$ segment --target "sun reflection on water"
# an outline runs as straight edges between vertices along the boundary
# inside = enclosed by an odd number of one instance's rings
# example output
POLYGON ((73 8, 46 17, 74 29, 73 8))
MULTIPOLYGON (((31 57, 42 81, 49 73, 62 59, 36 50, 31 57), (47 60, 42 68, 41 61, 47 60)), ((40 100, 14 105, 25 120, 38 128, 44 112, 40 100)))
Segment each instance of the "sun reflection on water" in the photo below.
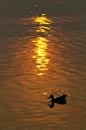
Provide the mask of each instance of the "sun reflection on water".
MULTIPOLYGON (((35 43, 34 53, 33 58, 36 59, 36 68, 38 71, 37 75, 42 75, 46 74, 46 72, 48 69, 48 65, 50 60, 49 59, 47 56, 48 54, 47 49, 48 51, 48 45, 49 41, 47 37, 41 36, 40 35, 34 39, 33 42, 34 43, 35 43)), ((39 25, 36 31, 36 32, 45 33, 43 34, 48 34, 50 29, 51 29, 49 26, 49 25, 51 22, 46 16, 45 14, 41 14, 41 16, 36 17, 34 20, 35 23, 39 23, 37 24, 39 25)))
POLYGON ((47 48, 48 44, 47 46, 48 40, 45 38, 41 37, 37 37, 33 42, 34 42, 36 47, 35 46, 35 50, 34 48, 35 55, 32 57, 36 59, 36 67, 40 72, 36 75, 42 75, 45 73, 42 71, 48 70, 47 64, 49 64, 49 59, 47 57, 47 48))
POLYGON ((36 32, 40 32, 43 33, 48 34, 48 31, 51 29, 49 27, 43 26, 42 25, 40 26, 39 27, 36 31, 36 32))
POLYGON ((45 14, 41 14, 41 16, 36 17, 34 21, 36 21, 34 22, 39 24, 37 31, 36 29, 36 32, 40 32, 46 34, 48 34, 49 30, 51 30, 50 27, 47 26, 51 24, 51 20, 48 19, 45 14))
POLYGON ((41 25, 49 25, 52 21, 47 18, 45 14, 41 14, 41 16, 36 17, 34 21, 37 23, 39 23, 41 25))

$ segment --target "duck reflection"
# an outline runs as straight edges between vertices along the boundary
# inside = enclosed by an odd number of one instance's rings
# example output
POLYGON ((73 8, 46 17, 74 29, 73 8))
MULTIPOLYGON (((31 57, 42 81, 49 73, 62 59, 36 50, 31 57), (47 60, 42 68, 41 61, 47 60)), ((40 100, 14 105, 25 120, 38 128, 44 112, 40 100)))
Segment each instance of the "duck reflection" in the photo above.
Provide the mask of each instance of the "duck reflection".
POLYGON ((50 108, 53 108, 54 107, 54 103, 62 104, 62 105, 66 104, 66 99, 67 95, 65 94, 64 94, 60 96, 55 98, 54 97, 53 95, 50 95, 48 99, 51 99, 51 103, 49 104, 48 104, 50 108))

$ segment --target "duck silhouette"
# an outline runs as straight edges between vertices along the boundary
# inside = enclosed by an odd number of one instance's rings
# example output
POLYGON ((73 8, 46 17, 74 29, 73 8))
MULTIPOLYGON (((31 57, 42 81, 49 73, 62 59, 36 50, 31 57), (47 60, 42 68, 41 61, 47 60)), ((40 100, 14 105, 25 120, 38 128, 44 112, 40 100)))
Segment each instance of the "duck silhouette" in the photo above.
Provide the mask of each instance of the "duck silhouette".
POLYGON ((66 104, 66 96, 68 95, 64 94, 60 96, 55 98, 54 97, 53 95, 50 95, 48 99, 51 99, 51 104, 48 104, 50 108, 53 108, 54 107, 54 103, 62 104, 62 105, 66 104))

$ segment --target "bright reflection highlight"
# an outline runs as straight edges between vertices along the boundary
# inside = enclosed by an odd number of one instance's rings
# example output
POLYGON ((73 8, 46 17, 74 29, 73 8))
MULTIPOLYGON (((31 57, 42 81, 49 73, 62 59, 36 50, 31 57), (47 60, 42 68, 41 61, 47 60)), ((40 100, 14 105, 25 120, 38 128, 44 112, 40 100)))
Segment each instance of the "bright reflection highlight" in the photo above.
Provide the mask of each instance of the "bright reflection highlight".
POLYGON ((48 27, 42 26, 38 26, 40 27, 35 31, 37 32, 41 32, 47 34, 49 33, 47 32, 51 29, 48 27))
POLYGON ((42 16, 36 17, 34 21, 39 24, 38 29, 37 28, 36 32, 40 32, 45 34, 49 34, 47 33, 51 30, 49 26, 47 25, 51 24, 51 20, 48 19, 45 14, 41 14, 41 15, 42 16))
POLYGON ((35 42, 35 44, 36 48, 34 49, 35 55, 32 57, 36 59, 36 67, 39 72, 37 75, 43 75, 44 73, 44 71, 48 70, 47 64, 49 64, 49 59, 47 57, 47 46, 48 40, 45 38, 41 37, 37 37, 33 42, 35 42))
POLYGON ((39 36, 42 34, 49 34, 49 32, 51 29, 49 26, 50 23, 51 25, 51 20, 48 19, 45 14, 41 14, 41 16, 36 17, 34 20, 35 23, 38 23, 36 24, 40 26, 36 26, 38 27, 36 30, 36 32, 40 34, 38 37, 37 36, 35 40, 32 41, 35 43, 34 55, 33 58, 36 59, 36 68, 38 73, 36 74, 38 75, 42 75, 46 74, 46 72, 48 69, 49 59, 47 58, 48 52, 47 53, 48 48, 48 44, 49 40, 45 37, 43 36, 39 36))
POLYGON ((51 20, 48 19, 45 14, 41 14, 41 16, 35 18, 35 22, 41 24, 39 25, 47 24, 47 25, 51 23, 51 20))

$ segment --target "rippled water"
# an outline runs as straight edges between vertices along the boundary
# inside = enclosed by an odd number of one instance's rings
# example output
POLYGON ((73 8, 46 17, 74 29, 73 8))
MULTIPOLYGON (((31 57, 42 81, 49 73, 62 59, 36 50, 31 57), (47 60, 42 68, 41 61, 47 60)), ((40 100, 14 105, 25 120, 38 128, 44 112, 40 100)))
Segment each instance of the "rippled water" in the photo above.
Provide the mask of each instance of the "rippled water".
MULTIPOLYGON (((85 130, 86 110, 85 100, 86 92, 86 47, 86 17, 83 15, 61 15, 48 15, 46 12, 42 13, 41 9, 36 11, 40 13, 29 12, 32 14, 24 17, 6 17, 0 18, 0 129, 3 130, 53 130, 81 130, 85 130), (67 93, 67 104, 63 105, 55 104, 53 109, 49 108, 48 104, 49 104, 48 98, 50 94, 57 96, 62 94, 67 93)), ((34 4, 35 7, 39 7, 38 6, 37 0, 34 4)), ((40 3, 40 7, 42 6, 40 3)))

